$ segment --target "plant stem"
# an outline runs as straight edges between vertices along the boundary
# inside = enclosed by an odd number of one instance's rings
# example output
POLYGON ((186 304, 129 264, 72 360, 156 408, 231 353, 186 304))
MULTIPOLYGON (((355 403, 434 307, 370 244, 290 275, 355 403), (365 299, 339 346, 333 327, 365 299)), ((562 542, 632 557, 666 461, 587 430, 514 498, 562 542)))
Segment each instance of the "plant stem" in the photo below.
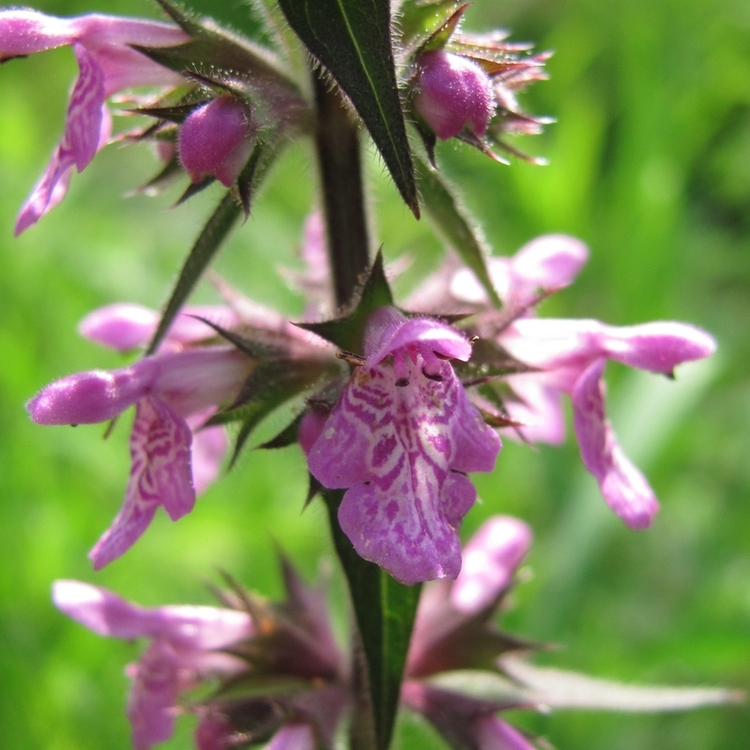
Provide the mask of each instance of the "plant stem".
POLYGON ((363 187, 358 127, 348 111, 339 88, 324 78, 317 67, 313 72, 317 110, 316 150, 321 177, 329 256, 333 277, 336 302, 339 308, 345 308, 352 300, 353 294, 369 266, 369 246, 363 187))

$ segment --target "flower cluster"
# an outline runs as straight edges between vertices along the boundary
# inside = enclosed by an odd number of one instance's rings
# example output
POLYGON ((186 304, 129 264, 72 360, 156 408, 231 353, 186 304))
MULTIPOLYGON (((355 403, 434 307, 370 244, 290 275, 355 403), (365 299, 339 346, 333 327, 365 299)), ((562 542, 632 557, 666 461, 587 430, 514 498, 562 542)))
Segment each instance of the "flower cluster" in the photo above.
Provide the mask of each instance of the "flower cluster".
POLYGON ((521 108, 516 94, 534 82, 546 79, 544 68, 549 53, 527 54, 532 45, 508 42, 504 31, 485 34, 468 34, 457 31, 467 6, 442 5, 449 16, 417 45, 413 57, 413 71, 410 91, 411 105, 429 154, 432 155, 435 137, 445 140, 455 137, 478 148, 498 161, 505 161, 491 149, 497 147, 517 156, 529 158, 503 140, 506 134, 538 134, 549 119, 531 116, 521 108))
MULTIPOLYGON (((532 307, 550 293, 570 285, 589 255, 582 242, 562 235, 549 235, 530 242, 511 258, 492 258, 489 265, 492 280, 506 307, 501 313, 491 310, 486 294, 467 268, 447 272, 428 282, 412 296, 411 304, 427 311, 437 306, 474 313, 467 331, 492 344, 494 355, 512 371, 501 381, 510 388, 510 395, 485 387, 480 402, 485 409, 507 416, 513 424, 502 432, 529 442, 560 443, 566 434, 562 395, 571 397, 575 432, 585 467, 593 474, 607 503, 631 528, 648 527, 659 506, 647 480, 625 455, 605 414, 604 369, 608 360, 672 377, 677 365, 711 356, 715 349, 714 338, 694 326, 673 322, 655 322, 617 328, 594 320, 541 319, 534 314, 532 307)), ((481 366, 492 366, 492 355, 481 366)))
MULTIPOLYGON (((361 355, 347 354, 352 376, 343 381, 332 346, 311 332, 292 326, 277 314, 236 295, 228 307, 189 308, 178 317, 156 353, 120 370, 79 373, 50 384, 28 403, 31 417, 42 425, 106 422, 136 404, 136 417, 131 438, 132 470, 123 510, 90 554, 97 569, 124 553, 144 531, 160 504, 174 521, 192 509, 196 495, 216 477, 226 443, 217 408, 235 410, 279 382, 278 362, 293 374, 288 397, 314 386, 326 399, 312 393, 297 433, 313 477, 327 490, 346 490, 337 513, 340 526, 361 556, 380 565, 404 584, 458 575, 461 568, 459 529, 477 494, 466 474, 492 471, 501 446, 498 431, 531 442, 559 443, 565 435, 562 395, 572 398, 574 428, 585 467, 594 475, 608 504, 631 528, 648 527, 659 506, 652 488, 623 452, 605 412, 603 373, 607 360, 671 376, 677 365, 711 355, 716 344, 708 334, 684 323, 660 322, 617 328, 592 320, 543 319, 534 315, 533 306, 546 295, 571 283, 587 257, 586 246, 567 236, 547 236, 531 242, 511 258, 492 258, 489 271, 506 307, 499 313, 491 309, 472 273, 451 263, 410 297, 409 306, 424 313, 408 317, 393 306, 382 306, 367 314, 361 355), (457 310, 470 314, 457 328, 427 314, 457 310)), ((115 305, 96 312, 83 321, 81 331, 90 338, 120 351, 147 343, 156 329, 158 314, 132 305, 115 305)), ((311 223, 307 237, 311 253, 320 241, 311 223)))
POLYGON ((283 75, 268 52, 259 53, 239 44, 235 38, 191 24, 174 9, 168 8, 176 24, 94 14, 59 19, 33 10, 0 9, 0 62, 65 46, 73 47, 80 72, 71 92, 64 133, 46 170, 19 213, 15 230, 17 235, 32 226, 65 197, 73 167, 81 172, 112 137, 112 118, 106 103, 113 95, 137 87, 156 87, 153 97, 134 97, 139 106, 132 111, 157 117, 156 123, 132 137, 155 140, 170 163, 165 176, 170 176, 181 166, 193 181, 207 184, 215 178, 227 187, 236 186, 244 204, 251 179, 240 180, 241 173, 258 142, 257 129, 272 125, 273 139, 299 124, 305 106, 294 85, 283 75), (191 74, 189 62, 200 64, 211 62, 212 75, 191 74))
MULTIPOLYGON (((180 707, 197 715, 196 743, 200 750, 221 750, 273 738, 273 750, 311 750, 331 747, 337 728, 355 699, 351 667, 333 636, 323 589, 306 586, 288 561, 281 560, 287 599, 276 605, 239 589, 224 595, 230 608, 173 605, 147 609, 126 601, 111 592, 76 581, 57 581, 52 596, 58 608, 99 635, 126 639, 149 638, 150 644, 137 663, 126 669, 132 683, 128 712, 136 750, 145 750, 171 737, 180 707), (215 689, 199 702, 184 704, 183 696, 203 685, 215 689)), ((505 703, 462 693, 458 686, 443 687, 471 668, 492 679, 501 679, 498 658, 509 651, 529 648, 523 642, 495 630, 491 620, 513 583, 515 570, 524 559, 531 540, 530 529, 517 519, 500 515, 488 520, 464 549, 466 563, 456 582, 437 582, 426 590, 419 608, 405 671, 402 699, 405 708, 423 714, 453 744, 490 749, 512 739, 514 748, 534 748, 518 731, 495 716, 498 710, 534 705, 518 685, 505 703)))
MULTIPOLYGON (((233 306, 188 308, 176 319, 156 353, 120 370, 109 371, 98 370, 74 374, 50 384, 29 402, 28 409, 33 421, 46 425, 72 425, 96 423, 114 419, 131 406, 137 406, 130 442, 132 466, 124 503, 118 516, 90 553, 95 568, 99 569, 126 552, 144 532, 161 505, 174 521, 192 510, 196 496, 216 478, 227 443, 223 427, 210 421, 220 407, 246 401, 264 384, 252 379, 263 362, 287 363, 288 367, 302 368, 314 382, 321 371, 335 362, 325 343, 286 322, 281 316, 250 301, 234 297, 233 306), (217 329, 230 335, 251 337, 256 346, 238 347, 217 335, 217 329)), ((116 304, 89 314, 79 326, 83 335, 99 343, 123 351, 146 344, 156 332, 159 314, 136 305, 116 304)))

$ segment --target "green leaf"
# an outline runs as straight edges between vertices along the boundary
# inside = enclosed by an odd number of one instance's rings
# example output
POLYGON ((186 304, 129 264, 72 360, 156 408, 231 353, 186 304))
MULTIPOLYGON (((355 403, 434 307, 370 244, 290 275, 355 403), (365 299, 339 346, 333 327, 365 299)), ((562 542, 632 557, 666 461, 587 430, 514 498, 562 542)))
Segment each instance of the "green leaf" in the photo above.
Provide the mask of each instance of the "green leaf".
POLYGON ((221 24, 234 29, 255 40, 265 40, 266 35, 261 21, 254 12, 251 4, 243 0, 227 0, 218 3, 214 0, 184 0, 179 4, 161 2, 157 0, 162 7, 173 19, 177 21, 174 14, 179 14, 183 18, 190 18, 191 13, 200 16, 207 16, 221 24))
POLYGON ((466 214, 464 210, 442 179, 439 174, 417 157, 416 162, 417 181, 424 205, 429 217, 447 243, 455 250, 481 283, 493 305, 497 308, 501 307, 501 302, 489 276, 486 259, 488 254, 488 249, 483 239, 466 214))
POLYGON ((272 146, 258 143, 238 180, 241 206, 231 192, 227 193, 199 235, 184 264, 153 338, 147 350, 146 355, 154 353, 163 339, 175 317, 237 221, 243 211, 246 218, 250 211, 251 186, 257 186, 266 175, 283 144, 272 146))
POLYGON ((526 694, 536 702, 555 708, 608 710, 624 712, 658 712, 691 710, 702 707, 744 702, 746 696, 742 691, 707 687, 675 687, 628 685, 553 668, 535 666, 526 661, 513 657, 505 657, 501 663, 502 670, 525 688, 526 694))
POLYGON ((345 351, 361 355, 363 351, 364 332, 368 321, 373 312, 378 308, 393 305, 393 297, 384 272, 382 253, 379 252, 362 289, 356 307, 350 315, 337 319, 319 323, 297 324, 302 328, 310 331, 329 341, 345 351))
POLYGON ((431 687, 470 698, 475 701, 507 708, 527 706, 533 703, 528 691, 518 684, 494 671, 482 669, 463 669, 442 672, 425 680, 431 687))
MULTIPOLYGON (((371 712, 375 738, 374 747, 378 750, 387 750, 390 744, 397 710, 404 667, 422 585, 408 586, 399 583, 378 566, 360 557, 338 524, 338 508, 345 492, 324 490, 323 494, 328 510, 336 550, 346 575, 365 659, 366 673, 365 680, 354 680, 364 691, 369 685, 369 695, 364 696, 364 704, 371 712)), ((355 714, 354 725, 367 726, 367 717, 355 714)))
POLYGON ((321 62, 350 99, 368 130, 406 204, 418 218, 419 213, 413 163, 397 84, 391 38, 390 0, 279 0, 279 4, 290 25, 313 55, 321 62))
POLYGON ((198 281, 226 238, 242 212, 242 208, 231 194, 227 193, 203 229, 190 252, 184 264, 156 331, 145 354, 153 354, 163 339, 175 317, 198 281))
POLYGON ((236 442, 231 464, 235 463, 248 438, 263 420, 278 408, 291 399, 314 385, 330 368, 330 363, 306 361, 279 360, 260 363, 244 384, 234 403, 227 409, 216 414, 208 421, 206 425, 226 424, 234 422, 242 422, 236 442))
MULTIPOLYGON (((258 99, 266 101, 267 106, 279 116, 296 118, 304 110, 305 104, 291 75, 280 58, 268 48, 224 31, 208 18, 204 19, 165 0, 156 0, 169 17, 193 38, 180 45, 168 47, 132 46, 159 64, 181 74, 195 73, 217 84, 226 86, 238 94, 242 94, 258 103, 258 99)), ((250 36, 255 36, 252 25, 250 36)))

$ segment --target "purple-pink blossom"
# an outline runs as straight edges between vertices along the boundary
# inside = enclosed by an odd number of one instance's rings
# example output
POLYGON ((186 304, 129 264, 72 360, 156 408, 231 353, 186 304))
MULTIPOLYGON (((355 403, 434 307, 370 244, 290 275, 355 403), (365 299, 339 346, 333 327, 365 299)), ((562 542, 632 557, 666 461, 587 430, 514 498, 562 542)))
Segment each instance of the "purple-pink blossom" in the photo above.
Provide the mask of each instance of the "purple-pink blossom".
POLYGON ((178 144, 180 161, 194 184, 211 175, 228 188, 235 182, 248 159, 254 143, 253 137, 257 129, 252 120, 249 105, 232 96, 222 96, 200 106, 191 112, 180 128, 178 144))
POLYGON ((215 434, 199 444, 198 476, 194 478, 191 463, 192 429, 198 429, 217 407, 235 396, 255 365, 253 360, 231 346, 212 346, 149 356, 120 370, 83 372, 66 377, 47 386, 29 402, 27 407, 33 421, 45 425, 90 424, 113 419, 131 406, 136 405, 136 414, 130 438, 131 472, 123 507, 110 528, 97 543, 90 555, 97 570, 123 554, 145 531, 159 506, 163 506, 172 520, 176 520, 192 510, 195 500, 197 478, 203 484, 211 480, 217 451, 222 451, 215 434))
MULTIPOLYGON (((624 327, 614 327, 592 320, 545 319, 528 317, 518 319, 500 335, 499 340, 512 355, 538 371, 511 376, 508 381, 522 399, 527 396, 521 408, 531 417, 552 412, 555 424, 563 424, 555 413, 560 406, 550 408, 563 392, 571 397, 574 416, 574 429, 584 464, 597 480, 606 503, 632 528, 646 528, 659 508, 656 496, 644 476, 626 456, 605 413, 604 369, 608 360, 656 373, 672 376, 677 365, 710 356, 715 351, 715 341, 710 335, 693 326, 672 322, 656 322, 624 327), (525 390, 530 382, 537 395, 536 404, 531 400, 532 390, 525 390), (537 403, 540 409, 533 415, 537 403)), ((509 404, 509 411, 515 418, 524 417, 509 404)))
POLYGON ((671 377, 678 365, 710 356, 715 350, 715 341, 708 333, 688 324, 662 321, 619 327, 588 319, 548 319, 537 317, 532 307, 544 296, 571 284, 587 259, 588 251, 580 241, 561 235, 550 235, 531 241, 512 258, 491 258, 488 271, 506 307, 500 314, 490 311, 486 294, 469 269, 461 269, 428 284, 413 296, 418 309, 428 310, 442 299, 449 300, 449 309, 476 313, 476 333, 493 341, 527 370, 504 377, 511 393, 503 398, 507 415, 520 426, 505 431, 510 436, 518 435, 530 442, 560 443, 566 434, 562 395, 572 398, 574 429, 585 467, 593 474, 607 503, 631 528, 646 528, 659 508, 656 496, 645 478, 625 455, 606 416, 603 375, 607 360, 671 377))
POLYGON ((495 99, 490 78, 477 63, 459 55, 440 50, 425 52, 418 60, 419 71, 416 79, 413 103, 415 110, 441 141, 457 135, 465 128, 478 137, 484 134, 495 111, 495 99))
POLYGON ((328 489, 347 489, 339 509, 339 523, 359 554, 387 569, 395 578, 407 584, 443 577, 455 578, 462 564, 458 531, 462 519, 473 504, 477 493, 465 473, 492 470, 501 445, 499 438, 470 403, 448 359, 468 360, 472 349, 468 340, 452 327, 431 318, 406 318, 394 308, 379 308, 369 320, 364 342, 365 364, 356 368, 327 421, 312 413, 302 431, 311 473, 328 489))
MULTIPOLYGON (((534 750, 535 746, 517 730, 496 716, 498 710, 523 707, 516 697, 501 701, 491 690, 483 696, 479 669, 492 670, 502 652, 512 647, 512 641, 492 629, 491 622, 502 598, 512 585, 516 570, 525 557, 531 542, 531 530, 524 522, 509 516, 496 516, 487 520, 464 548, 464 566, 455 581, 438 581, 427 584, 424 588, 418 609, 404 675, 401 696, 402 706, 424 715, 453 747, 477 747, 483 750, 534 750), (462 670, 475 670, 471 692, 464 692, 454 684, 443 684, 441 678, 460 674, 462 670)), ((489 679, 495 679, 495 674, 488 670, 489 679)))
POLYGON ((132 682, 128 711, 135 750, 145 750, 168 739, 173 734, 179 696, 198 685, 209 675, 226 677, 242 671, 245 665, 243 660, 227 653, 227 649, 251 637, 255 631, 251 617, 241 611, 203 606, 165 606, 149 609, 133 604, 106 590, 76 581, 60 580, 53 585, 53 601, 59 609, 99 635, 128 639, 147 637, 152 641, 138 662, 128 668, 127 673, 132 682))
POLYGON ((104 102, 115 93, 129 87, 146 85, 175 86, 182 81, 180 76, 154 62, 134 49, 134 44, 149 47, 166 47, 181 44, 190 38, 185 32, 173 25, 140 19, 93 14, 69 18, 55 18, 32 10, 7 9, 0 11, 0 61, 66 46, 72 46, 79 68, 79 76, 74 85, 70 97, 64 134, 54 152, 46 170, 20 211, 15 229, 17 235, 34 224, 64 198, 73 167, 81 172, 110 138, 111 118, 104 102))
POLYGON ((349 671, 333 635, 323 589, 307 586, 288 562, 282 559, 282 570, 287 596, 282 603, 269 603, 249 592, 226 594, 228 600, 236 601, 236 609, 171 605, 145 609, 103 589, 76 581, 62 580, 53 584, 53 600, 60 610, 99 635, 127 639, 148 638, 151 642, 136 663, 125 669, 132 682, 128 707, 135 750, 145 750, 172 737, 176 716, 189 710, 200 718, 194 736, 199 750, 223 750, 272 737, 269 747, 279 750, 298 750, 331 747, 337 727, 350 699, 349 671), (217 691, 201 702, 184 700, 186 693, 202 686, 224 684, 243 680, 249 691, 217 691))

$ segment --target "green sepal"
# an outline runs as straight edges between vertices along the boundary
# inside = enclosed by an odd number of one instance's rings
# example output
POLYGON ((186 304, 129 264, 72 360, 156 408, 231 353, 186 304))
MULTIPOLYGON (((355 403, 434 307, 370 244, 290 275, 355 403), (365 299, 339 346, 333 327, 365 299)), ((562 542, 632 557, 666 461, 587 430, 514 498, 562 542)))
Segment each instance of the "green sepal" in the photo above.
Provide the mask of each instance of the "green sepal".
POLYGON ((231 194, 227 193, 199 235, 183 266, 155 333, 146 351, 146 355, 153 354, 163 339, 174 319, 196 284, 239 218, 241 211, 241 207, 231 194))
POLYGON ((175 23, 193 38, 182 44, 169 47, 152 47, 133 45, 133 47, 159 64, 181 74, 195 73, 208 79, 217 85, 225 85, 248 96, 256 94, 276 102, 281 98, 294 100, 297 106, 304 107, 304 102, 293 79, 280 59, 269 49, 220 29, 213 21, 200 19, 195 15, 163 0, 156 0, 175 23))
POLYGON ((418 183, 423 202, 428 215, 438 231, 472 271, 484 288, 492 304, 497 308, 501 308, 501 301, 492 283, 487 266, 487 257, 489 249, 463 208, 438 173, 417 157, 415 164, 418 183))
POLYGON ((197 25, 197 18, 204 15, 219 23, 238 30, 249 38, 260 41, 266 39, 267 35, 261 21, 253 11, 252 4, 236 0, 218 3, 214 0, 184 0, 179 5, 167 3, 162 0, 156 0, 165 12, 187 32, 191 33, 189 28, 184 25, 193 26, 197 25))
POLYGON ((349 98, 368 130, 406 204, 418 218, 419 212, 413 162, 397 83, 391 37, 390 0, 279 0, 279 4, 290 25, 314 57, 320 61, 349 98))
POLYGON ((191 182, 188 187, 173 205, 173 208, 181 205, 191 198, 198 194, 216 182, 216 178, 212 175, 208 175, 195 184, 191 182))
POLYGON ((299 323, 299 327, 312 332, 332 343, 344 351, 360 355, 364 350, 364 335, 367 322, 374 311, 380 307, 393 306, 393 296, 384 271, 382 252, 379 251, 368 276, 361 290, 355 309, 348 315, 338 319, 316 323, 299 323))
POLYGON ((275 360, 279 360, 284 357, 285 351, 282 347, 277 347, 264 342, 259 342, 226 329, 201 316, 192 316, 199 320, 214 330, 227 341, 232 344, 239 350, 252 358, 260 361, 275 360))
POLYGON ((439 0, 435 2, 422 2, 422 0, 406 0, 400 4, 399 13, 399 26, 404 44, 411 49, 419 48, 440 28, 447 22, 461 4, 455 0, 439 0))
POLYGON ((257 446, 258 449, 271 450, 283 448, 298 442, 298 436, 299 426, 304 415, 304 412, 297 416, 273 438, 257 446))
POLYGON ((425 41, 418 49, 417 54, 418 55, 428 51, 441 50, 446 46, 457 27, 464 13, 470 4, 466 3, 461 5, 451 14, 449 18, 436 29, 425 41))
MULTIPOLYGON (((346 576, 366 665, 366 674, 354 677, 358 689, 365 692, 356 703, 370 708, 376 750, 387 750, 390 744, 399 701, 402 678, 422 584, 407 586, 398 582, 379 566, 360 557, 340 527, 338 520, 338 508, 344 495, 343 491, 323 490, 323 497, 328 509, 334 544, 346 576)), ((358 714, 355 708, 354 732, 366 730, 369 718, 358 714)))
POLYGON ((473 341, 471 359, 467 362, 454 361, 454 368, 461 379, 490 378, 537 371, 535 369, 521 362, 515 358, 501 346, 491 339, 483 338, 478 338, 473 341))
MULTIPOLYGON (((195 102, 165 106, 143 107, 127 110, 128 114, 149 116, 168 121, 177 124, 182 124, 194 109, 209 100, 206 99, 196 99, 195 102)), ((148 135, 144 134, 145 138, 148 135)))
POLYGON ((289 400, 315 385, 330 367, 329 363, 313 363, 309 361, 279 360, 259 363, 246 381, 233 404, 216 414, 207 422, 207 426, 237 422, 241 423, 230 465, 234 465, 251 434, 266 417, 289 400))

